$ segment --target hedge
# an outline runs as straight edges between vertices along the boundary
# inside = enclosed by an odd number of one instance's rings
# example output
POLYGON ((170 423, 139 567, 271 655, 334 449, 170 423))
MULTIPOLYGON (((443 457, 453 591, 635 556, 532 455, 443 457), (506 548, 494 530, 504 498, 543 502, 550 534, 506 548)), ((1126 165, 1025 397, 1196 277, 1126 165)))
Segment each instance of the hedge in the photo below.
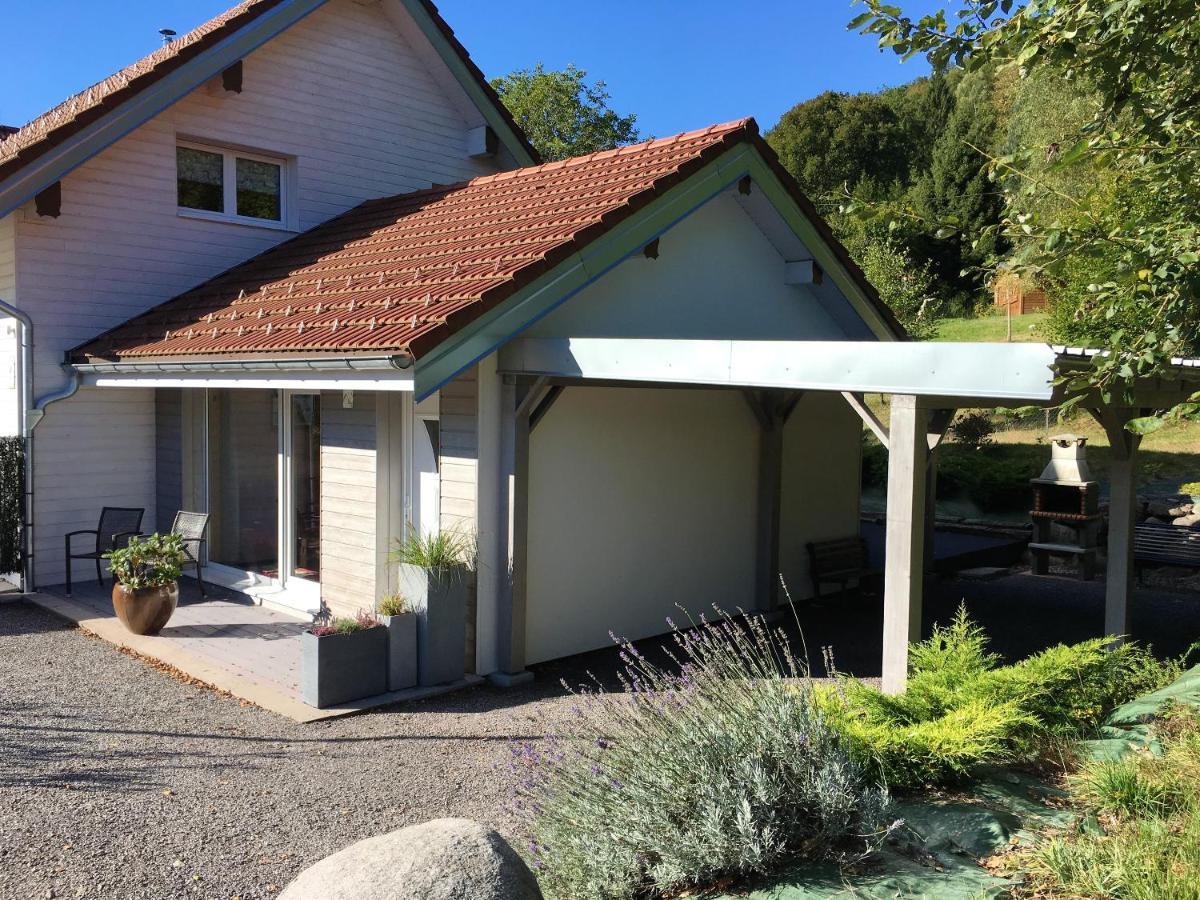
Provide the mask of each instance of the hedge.
POLYGON ((0 573, 16 572, 22 569, 22 534, 25 501, 24 484, 24 440, 20 437, 0 437, 0 573))

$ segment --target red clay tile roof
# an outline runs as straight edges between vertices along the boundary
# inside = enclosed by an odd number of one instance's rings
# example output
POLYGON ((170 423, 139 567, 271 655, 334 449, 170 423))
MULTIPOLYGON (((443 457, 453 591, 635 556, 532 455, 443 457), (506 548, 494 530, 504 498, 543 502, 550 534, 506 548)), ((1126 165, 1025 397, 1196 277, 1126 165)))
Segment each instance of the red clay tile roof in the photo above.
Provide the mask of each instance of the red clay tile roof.
MULTIPOLYGON (((76 361, 220 358, 266 358, 287 354, 379 355, 408 353, 418 358, 474 318, 498 304, 739 141, 751 141, 776 165, 752 118, 619 149, 474 179, 470 182, 371 201, 286 242, 82 346, 71 354, 76 361)), ((798 190, 796 196, 819 227, 824 227, 798 190)))
MULTIPOLYGON (((77 94, 18 129, 0 142, 0 180, 4 179, 197 56, 280 4, 284 0, 245 0, 237 5, 105 79, 77 94)), ((540 158, 475 64, 430 0, 420 0, 422 6, 489 99, 535 160, 540 158)))

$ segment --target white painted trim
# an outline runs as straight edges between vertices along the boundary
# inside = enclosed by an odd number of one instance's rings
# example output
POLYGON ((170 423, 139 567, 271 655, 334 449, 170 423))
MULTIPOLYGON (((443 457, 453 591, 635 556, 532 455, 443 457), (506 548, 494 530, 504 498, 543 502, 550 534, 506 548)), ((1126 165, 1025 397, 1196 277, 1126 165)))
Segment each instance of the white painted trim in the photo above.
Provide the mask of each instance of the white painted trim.
MULTIPOLYGON (((181 206, 177 206, 177 214, 182 217, 294 232, 299 230, 299 218, 296 209, 294 184, 296 166, 294 157, 275 155, 197 139, 177 137, 176 148, 190 149, 222 156, 222 211, 213 211, 181 206), (241 159, 273 165, 279 168, 279 189, 280 219, 274 220, 241 215, 237 213, 237 162, 241 159)), ((179 172, 176 164, 176 184, 178 188, 179 172)))
POLYGON ((897 342, 684 340, 559 338, 526 338, 513 341, 501 350, 501 369, 504 373, 590 379, 871 393, 902 393, 926 396, 993 398, 1046 403, 1054 398, 1053 366, 1058 356, 1050 346, 1041 344, 932 343, 897 342))
POLYGON ((102 387, 161 388, 221 388, 319 390, 349 390, 412 393, 414 389, 413 375, 398 373, 382 377, 369 372, 359 373, 341 371, 326 373, 315 372, 301 376, 280 374, 276 376, 258 373, 213 375, 189 374, 163 376, 141 375, 85 374, 82 380, 83 385, 102 387))

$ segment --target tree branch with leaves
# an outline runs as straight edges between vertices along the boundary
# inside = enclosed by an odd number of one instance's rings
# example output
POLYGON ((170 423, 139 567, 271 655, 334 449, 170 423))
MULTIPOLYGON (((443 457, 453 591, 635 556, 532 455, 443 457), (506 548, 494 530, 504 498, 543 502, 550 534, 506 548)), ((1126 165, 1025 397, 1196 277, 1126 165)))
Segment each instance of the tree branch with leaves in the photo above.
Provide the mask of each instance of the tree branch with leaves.
MULTIPOLYGON (((1005 190, 1005 213, 995 230, 1015 248, 1007 264, 1022 274, 1053 277, 1066 266, 1099 260, 1097 281, 1087 285, 1088 298, 1076 308, 1078 332, 1105 350, 1082 380, 1076 375, 1070 387, 1096 389, 1108 403, 1127 398, 1135 380, 1164 373, 1175 357, 1200 354, 1200 24, 1194 0, 1113 0, 1101 4, 1087 0, 962 0, 956 6, 914 19, 881 0, 862 0, 866 10, 848 24, 904 58, 924 53, 936 69, 1015 66, 1023 80, 1050 70, 1069 84, 1084 84, 1094 102, 1092 113, 1063 144, 1018 146, 987 161, 990 177, 1005 190), (1060 195, 1046 203, 1049 191, 1060 195)), ((1174 416, 1200 414, 1200 395, 1173 411, 1174 416)), ((989 240, 985 228, 971 240, 989 240)))

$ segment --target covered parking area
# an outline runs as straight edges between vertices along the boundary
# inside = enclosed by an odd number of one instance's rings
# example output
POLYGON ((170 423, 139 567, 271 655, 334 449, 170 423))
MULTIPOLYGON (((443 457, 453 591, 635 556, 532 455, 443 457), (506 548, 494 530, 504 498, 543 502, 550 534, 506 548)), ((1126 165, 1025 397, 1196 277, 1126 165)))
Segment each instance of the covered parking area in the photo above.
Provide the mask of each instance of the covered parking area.
MULTIPOLYGON (((531 486, 540 475, 531 465, 530 432, 566 391, 591 387, 723 389, 741 391, 758 421, 754 582, 754 608, 769 615, 779 609, 780 525, 783 515, 783 429, 802 397, 811 394, 840 397, 889 448, 884 587, 882 680, 886 691, 902 692, 906 683, 908 642, 920 638, 925 584, 926 550, 931 535, 938 449, 954 412, 959 408, 1057 406, 1070 397, 1062 377, 1090 366, 1092 351, 1035 344, 934 344, 839 341, 691 340, 539 336, 515 339, 499 350, 497 367, 503 381, 501 432, 509 484, 506 507, 511 584, 502 597, 498 632, 502 678, 518 677, 526 667, 531 486), (885 427, 862 401, 866 392, 890 395, 891 416, 885 427)), ((1133 544, 1138 436, 1124 428, 1131 419, 1179 403, 1200 389, 1200 363, 1179 359, 1164 376, 1138 381, 1122 402, 1107 402, 1089 393, 1080 402, 1103 425, 1112 447, 1111 484, 1104 631, 1118 636, 1129 632, 1133 579, 1133 544)), ((812 472, 811 482, 819 483, 823 473, 812 472)))

